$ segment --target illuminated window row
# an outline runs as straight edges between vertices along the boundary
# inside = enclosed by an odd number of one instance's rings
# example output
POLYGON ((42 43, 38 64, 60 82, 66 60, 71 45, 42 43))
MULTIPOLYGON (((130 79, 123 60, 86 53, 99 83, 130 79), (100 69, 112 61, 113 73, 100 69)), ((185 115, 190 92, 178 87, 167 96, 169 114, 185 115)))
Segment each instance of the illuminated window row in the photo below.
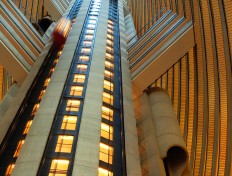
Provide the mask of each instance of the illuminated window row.
POLYGON ((68 101, 67 99, 66 110, 66 111, 70 112, 70 111, 74 112, 78 112, 80 107, 81 101, 82 100, 70 99, 68 101))
MULTIPOLYGON (((114 36, 114 23, 112 20, 108 20, 107 36, 106 45, 105 66, 104 77, 104 81, 103 102, 108 104, 109 106, 108 107, 104 106, 102 106, 102 114, 101 133, 101 137, 110 141, 114 141, 113 136, 114 129, 110 122, 111 121, 113 121, 113 117, 114 113, 113 106, 112 108, 110 107, 114 105, 114 94, 113 96, 114 88, 114 36), (110 120, 108 124, 106 120, 110 120)), ((113 156, 114 150, 113 146, 110 145, 103 142, 101 142, 100 145, 100 151, 99 160, 108 164, 112 165, 113 163, 113 156)), ((98 170, 98 176, 113 176, 113 172, 105 168, 101 168, 101 164, 98 170)))
POLYGON ((109 91, 113 92, 114 88, 114 87, 113 83, 107 80, 104 80, 104 89, 105 89, 109 91))
MULTIPOLYGON (((66 102, 65 111, 67 114, 63 115, 62 119, 62 123, 60 129, 65 133, 57 135, 56 142, 55 150, 54 152, 58 153, 62 153, 71 154, 74 143, 75 136, 69 134, 69 131, 77 130, 78 115, 73 115, 74 114, 79 114, 81 104, 82 100, 77 97, 83 96, 84 87, 86 79, 86 74, 88 74, 88 62, 90 62, 90 58, 92 51, 92 47, 94 39, 95 28, 96 28, 101 1, 97 0, 93 0, 91 4, 90 10, 88 14, 88 20, 85 26, 86 29, 84 35, 83 33, 82 41, 80 45, 80 54, 77 61, 76 69, 72 78, 72 85, 69 86, 69 96, 73 97, 72 99, 68 98, 66 102), (72 115, 67 115, 71 113, 72 115)), ((71 160, 65 159, 54 158, 51 163, 49 172, 49 176, 62 175, 64 176, 67 175, 69 166, 71 160)), ((113 138, 109 136, 113 133, 110 127, 105 126, 105 130, 103 134, 106 137, 113 138)))
POLYGON ((105 92, 103 92, 103 102, 108 104, 113 105, 114 100, 114 96, 112 94, 105 92))
POLYGON ((78 64, 77 67, 77 71, 80 72, 86 72, 88 67, 88 65, 82 64, 78 64))
MULTIPOLYGON (((106 44, 107 42, 106 51, 105 59, 106 57, 105 64, 105 69, 104 74, 105 78, 104 81, 103 102, 109 104, 109 106, 113 106, 114 102, 114 94, 113 96, 114 86, 113 80, 114 74, 114 54, 110 54, 114 52, 114 42, 113 29, 114 29, 112 20, 108 25, 107 37, 106 44)), ((113 120, 114 111, 113 108, 102 106, 102 114, 101 133, 101 137, 110 141, 113 141, 113 133, 114 129, 112 125, 109 123, 107 123, 107 120, 112 122, 113 120)), ((112 146, 102 142, 100 143, 99 160, 101 161, 111 165, 113 164, 113 152, 114 150, 112 146)), ((110 171, 104 168, 99 167, 98 172, 98 176, 113 176, 113 172, 110 171)))
POLYGON ((15 166, 15 164, 11 164, 9 165, 8 165, 5 175, 6 176, 10 176, 15 166))
POLYGON ((113 109, 110 108, 105 106, 102 106, 102 118, 106 120, 113 121, 113 117, 114 113, 113 109))
POLYGON ((106 169, 104 169, 100 167, 98 169, 98 176, 113 176, 113 173, 110 171, 106 169))
POLYGON ((76 130, 76 126, 78 118, 78 116, 68 115, 64 115, 63 118, 61 128, 63 130, 76 130))
POLYGON ((110 125, 102 122, 101 125, 101 137, 103 137, 104 138, 112 141, 113 139, 113 127, 110 125))
POLYGON ((112 70, 114 69, 114 64, 112 63, 113 62, 105 61, 105 67, 109 69, 113 69, 112 70))
POLYGON ((71 86, 70 93, 71 96, 82 96, 83 90, 83 86, 71 86))
POLYGON ((69 135, 58 135, 58 138, 55 150, 55 152, 71 153, 73 141, 74 137, 69 135))
POLYGON ((69 160, 61 159, 53 159, 51 165, 49 173, 49 176, 66 176, 67 174, 67 172, 69 164, 69 160))
MULTIPOLYGON (((45 87, 41 91, 38 98, 38 103, 35 104, 32 110, 31 115, 32 117, 35 116, 36 113, 40 105, 40 102, 44 95, 46 88, 48 85, 49 84, 51 75, 54 71, 55 67, 58 62, 58 60, 60 56, 62 53, 62 51, 60 50, 57 54, 56 58, 54 60, 53 65, 49 72, 49 77, 46 79, 45 80, 43 86, 45 87)), ((32 124, 33 119, 29 119, 26 124, 23 132, 23 136, 19 142, 18 143, 15 151, 13 157, 16 158, 18 157, 23 146, 26 136, 28 133, 32 124)), ((10 176, 12 172, 15 165, 16 164, 12 163, 7 168, 5 175, 10 176)), ((61 49, 63 49, 63 45, 62 47, 61 49)))
POLYGON ((104 73, 104 77, 110 80, 113 80, 114 78, 114 73, 108 70, 105 70, 104 73))

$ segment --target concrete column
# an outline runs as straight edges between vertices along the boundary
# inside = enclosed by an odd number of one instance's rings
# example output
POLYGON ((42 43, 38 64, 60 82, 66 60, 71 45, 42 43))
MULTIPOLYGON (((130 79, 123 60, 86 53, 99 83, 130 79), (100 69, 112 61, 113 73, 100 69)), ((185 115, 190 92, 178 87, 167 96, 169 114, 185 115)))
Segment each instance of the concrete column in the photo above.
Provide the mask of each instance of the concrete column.
POLYGON ((160 154, 159 145, 157 139, 156 129, 155 129, 152 111, 150 104, 149 99, 146 93, 143 93, 141 96, 136 99, 135 100, 135 108, 139 115, 137 125, 142 131, 140 135, 138 136, 139 142, 139 143, 145 150, 141 156, 141 163, 142 167, 148 171, 150 176, 164 176, 166 175, 164 167, 163 161, 160 154))
POLYGON ((101 113, 102 111, 103 91, 104 71, 105 65, 106 43, 109 4, 109 0, 102 0, 101 8, 100 9, 97 29, 96 36, 90 70, 84 104, 82 113, 81 122, 76 151, 73 169, 73 175, 84 176, 98 176, 99 158, 99 149, 100 141, 101 121, 102 117, 101 113))
POLYGON ((188 155, 185 143, 184 142, 174 110, 170 99, 166 91, 161 88, 156 87, 149 89, 148 94, 153 116, 153 123, 156 130, 157 139, 159 147, 160 153, 162 159, 166 158, 169 172, 170 176, 190 175, 190 172, 188 170, 188 155))
MULTIPOLYGON (((43 154, 54 118, 63 89, 73 57, 75 50, 76 46, 78 42, 82 27, 84 23, 85 18, 82 17, 87 14, 86 7, 91 2, 86 0, 83 3, 81 8, 79 12, 83 14, 83 16, 79 17, 73 25, 66 42, 61 55, 53 73, 51 79, 41 102, 38 110, 35 116, 30 129, 15 165, 12 176, 36 176, 38 171, 43 154)), ((36 62, 35 66, 38 70, 41 65, 36 62)), ((30 73, 29 76, 32 74, 36 73, 30 73)), ((43 54, 46 56, 47 53, 43 54)), ((40 61, 40 59, 37 60, 40 61)))
POLYGON ((118 1, 119 21, 120 38, 121 60, 122 80, 123 102, 124 117, 125 139, 125 149, 127 173, 128 176, 141 176, 140 157, 139 158, 138 144, 138 140, 136 128, 136 121, 135 117, 134 106, 132 96, 132 89, 131 76, 127 59, 128 59, 128 55, 126 51, 128 46, 127 43, 126 34, 126 30, 124 18, 123 6, 123 2, 124 1, 120 0, 118 1))

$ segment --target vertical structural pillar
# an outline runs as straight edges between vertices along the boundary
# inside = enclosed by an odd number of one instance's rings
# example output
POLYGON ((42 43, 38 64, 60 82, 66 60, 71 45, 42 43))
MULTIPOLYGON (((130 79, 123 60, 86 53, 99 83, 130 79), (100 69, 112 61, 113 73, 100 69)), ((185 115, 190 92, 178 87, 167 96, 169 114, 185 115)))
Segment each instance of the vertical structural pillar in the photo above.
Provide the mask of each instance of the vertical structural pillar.
POLYGON ((91 64, 88 81, 88 85, 86 91, 84 106, 83 107, 81 123, 76 151, 74 164, 73 169, 73 175, 85 176, 87 175, 92 176, 97 175, 98 171, 99 163, 99 149, 100 143, 101 123, 102 115, 101 117, 103 89, 104 75, 106 44, 106 39, 108 16, 109 4, 109 0, 102 0, 101 5, 98 21, 98 25, 97 29, 96 36, 91 64))
POLYGON ((188 167, 188 154, 186 148, 179 126, 171 101, 168 95, 165 90, 161 88, 156 87, 149 89, 148 94, 149 99, 152 111, 153 117, 154 126, 156 130, 157 140, 158 141, 161 158, 164 159, 166 170, 170 175, 175 176, 186 175, 190 175, 188 167))
POLYGON ((156 129, 153 122, 154 122, 153 117, 152 110, 150 104, 148 95, 144 92, 142 95, 135 99, 135 107, 138 115, 137 126, 142 132, 138 134, 139 144, 146 150, 140 154, 141 160, 141 167, 148 171, 150 175, 161 176, 166 176, 165 170, 162 158, 161 159, 160 154, 159 145, 157 139, 156 129))
MULTIPOLYGON (((61 55, 53 73, 50 81, 43 98, 40 103, 39 108, 35 116, 32 124, 25 140, 19 156, 16 162, 15 167, 12 173, 12 176, 33 176, 37 175, 43 153, 45 149, 51 128, 56 112, 63 89, 68 73, 72 60, 76 46, 78 42, 81 31, 81 29, 84 23, 84 18, 80 18, 77 23, 76 21, 73 25, 66 42, 61 55)), ((35 68, 39 67, 40 69, 41 64, 39 59, 35 64, 35 68), (38 66, 38 62, 40 63, 38 66)), ((80 13, 86 14, 85 8, 81 8, 80 13)), ((74 1, 73 1, 67 11, 70 11, 74 1)), ((34 72, 30 72, 28 76, 36 74, 34 72)), ((25 82, 19 92, 27 82, 25 82)), ((85 2, 89 4, 89 1, 85 1, 85 2)))
POLYGON ((119 22, 120 38, 121 61, 122 78, 122 82, 123 102, 124 120, 125 140, 125 147, 126 163, 127 175, 130 176, 141 176, 140 157, 139 158, 138 144, 138 140, 136 128, 136 122, 133 104, 132 93, 132 89, 131 76, 127 59, 128 59, 128 55, 126 51, 128 46, 127 44, 126 33, 125 21, 123 10, 123 1, 119 0, 118 3, 119 22))

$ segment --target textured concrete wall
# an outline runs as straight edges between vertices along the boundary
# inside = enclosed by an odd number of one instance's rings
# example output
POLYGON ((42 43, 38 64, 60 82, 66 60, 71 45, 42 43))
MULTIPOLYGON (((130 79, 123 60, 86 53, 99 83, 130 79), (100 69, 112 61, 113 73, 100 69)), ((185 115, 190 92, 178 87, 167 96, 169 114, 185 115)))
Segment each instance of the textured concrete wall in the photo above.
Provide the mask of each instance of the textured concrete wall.
POLYGON ((166 158, 169 172, 170 172, 170 175, 177 175, 175 176, 184 175, 190 175, 190 172, 188 170, 188 155, 186 147, 180 129, 171 101, 166 91, 161 88, 155 87, 148 90, 148 94, 150 105, 152 110, 153 122, 154 127, 156 131, 156 135, 160 153, 160 157, 163 159, 166 158))
POLYGON ((138 141, 136 128, 136 124, 132 95, 132 87, 131 78, 128 61, 127 62, 128 55, 126 51, 127 47, 126 31, 124 18, 123 11, 123 1, 121 0, 119 2, 118 0, 119 16, 120 40, 121 54, 121 67, 122 73, 123 95, 123 102, 124 116, 125 138, 126 159, 127 173, 128 176, 141 176, 141 171, 139 154, 138 149, 138 141))
POLYGON ((99 158, 99 151, 100 139, 101 123, 102 115, 101 117, 102 107, 103 86, 104 76, 106 45, 106 38, 108 17, 109 1, 107 0, 103 0, 100 10, 95 42, 94 46, 93 53, 87 87, 83 109, 81 123, 76 151, 75 158, 74 162, 73 175, 84 176, 98 176, 99 158))
POLYGON ((153 116, 152 111, 148 97, 147 93, 143 93, 142 95, 134 100, 135 104, 135 108, 137 112, 137 127, 142 131, 138 134, 139 144, 146 150, 140 154, 141 158, 141 164, 144 169, 148 171, 151 176, 164 176, 166 175, 162 158, 160 153, 159 146, 157 139, 157 133, 154 124, 153 116))
MULTIPOLYGON (((44 95, 39 108, 35 116, 29 132, 25 140, 24 144, 22 148, 19 156, 16 162, 15 167, 12 174, 14 176, 32 176, 36 175, 40 164, 41 160, 47 141, 52 124, 56 111, 59 101, 67 76, 71 63, 77 43, 78 42, 82 27, 84 22, 84 18, 78 18, 78 23, 74 23, 68 37, 64 47, 61 55, 53 73, 49 84, 44 95)), ((86 14, 86 9, 81 7, 80 13, 86 14)), ((86 2, 88 6, 89 1, 84 1, 83 6, 86 2)), ((34 66, 40 68, 41 64, 37 64, 39 66, 34 66)), ((46 56, 47 53, 43 54, 46 56)))

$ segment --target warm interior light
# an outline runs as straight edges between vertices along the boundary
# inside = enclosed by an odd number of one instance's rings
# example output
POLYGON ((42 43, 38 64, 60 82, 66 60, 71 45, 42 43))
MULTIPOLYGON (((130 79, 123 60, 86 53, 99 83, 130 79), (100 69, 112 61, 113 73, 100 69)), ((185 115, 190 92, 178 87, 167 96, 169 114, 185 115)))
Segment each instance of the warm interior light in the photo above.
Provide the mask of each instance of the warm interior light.
POLYGON ((75 116, 71 116, 65 115, 63 117, 62 126, 61 124, 61 129, 66 130, 75 130, 76 128, 77 118, 79 117, 75 116))
POLYGON ((113 176, 113 173, 108 170, 104 169, 99 167, 98 170, 98 176, 113 176))
POLYGON ((115 65, 114 64, 108 61, 105 61, 105 66, 111 68, 115 65))
POLYGON ((78 64, 77 67, 78 70, 82 71, 86 71, 87 69, 87 65, 82 64, 78 64))
POLYGON ((74 77, 73 82, 75 82, 84 83, 85 79, 85 75, 81 74, 75 74, 74 77))

